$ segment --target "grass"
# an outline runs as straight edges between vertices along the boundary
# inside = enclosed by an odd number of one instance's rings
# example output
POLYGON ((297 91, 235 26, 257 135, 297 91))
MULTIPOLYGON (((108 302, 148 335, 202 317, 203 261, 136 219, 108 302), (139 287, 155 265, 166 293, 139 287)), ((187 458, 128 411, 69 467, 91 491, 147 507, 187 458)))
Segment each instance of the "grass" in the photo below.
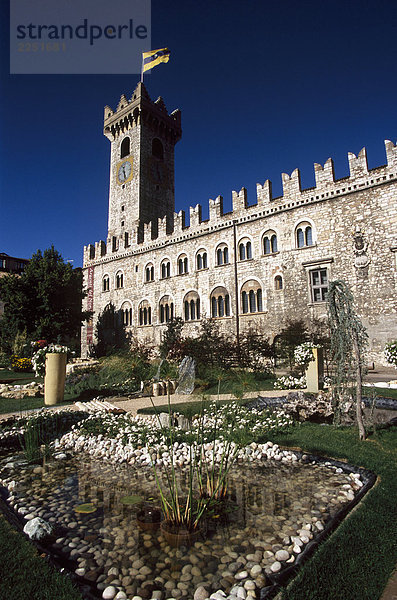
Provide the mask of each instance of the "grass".
MULTIPOLYGON (((33 398, 31 397, 26 397, 22 399, 8 398, 0 398, 0 414, 15 413, 20 413, 28 410, 44 408, 46 406, 44 403, 44 397, 33 398)), ((56 405, 58 406, 62 406, 70 404, 75 402, 79 398, 67 398, 65 395, 65 401, 56 405)))
MULTIPOLYGON (((29 383, 36 381, 35 377, 33 372, 15 372, 11 370, 7 369, 0 369, 0 381, 8 382, 12 383, 16 385, 21 385, 29 383)), ((42 379, 39 380, 42 382, 42 379)))
POLYGON ((377 396, 381 396, 389 398, 397 399, 397 389, 386 388, 372 387, 368 387, 364 386, 362 389, 363 391, 363 395, 371 398, 374 393, 377 396))
POLYGON ((0 554, 1 558, 0 565, 0 600, 50 600, 81 600, 81 595, 68 579, 53 568, 39 555, 35 547, 14 529, 0 512, 0 554))

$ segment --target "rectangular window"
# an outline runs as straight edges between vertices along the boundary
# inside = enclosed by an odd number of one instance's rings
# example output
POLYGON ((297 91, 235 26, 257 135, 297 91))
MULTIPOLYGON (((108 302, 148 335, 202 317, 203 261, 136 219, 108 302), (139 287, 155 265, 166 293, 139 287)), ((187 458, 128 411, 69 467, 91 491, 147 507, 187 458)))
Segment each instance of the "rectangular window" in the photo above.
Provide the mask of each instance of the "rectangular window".
POLYGON ((312 302, 322 302, 326 301, 326 297, 328 292, 328 274, 326 268, 319 268, 321 269, 310 270, 310 279, 312 302))

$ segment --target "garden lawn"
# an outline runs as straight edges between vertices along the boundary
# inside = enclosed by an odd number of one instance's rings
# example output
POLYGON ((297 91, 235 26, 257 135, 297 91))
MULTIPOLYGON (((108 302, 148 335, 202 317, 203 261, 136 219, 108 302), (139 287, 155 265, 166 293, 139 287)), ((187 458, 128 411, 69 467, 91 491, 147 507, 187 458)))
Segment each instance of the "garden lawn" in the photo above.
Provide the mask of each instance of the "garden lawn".
MULTIPOLYGON (((35 376, 33 372, 15 372, 11 370, 7 369, 0 369, 0 381, 4 381, 7 384, 12 382, 16 385, 22 385, 36 381, 35 376)), ((39 380, 42 381, 42 379, 39 380)))
POLYGON ((0 514, 0 600, 82 600, 81 595, 68 579, 53 568, 39 555, 35 547, 20 534, 13 529, 2 514, 0 514))
MULTIPOLYGON (((26 397, 22 399, 8 398, 4 398, 0 397, 0 414, 13 413, 17 414, 29 410, 36 409, 45 408, 44 397, 33 398, 31 397, 26 397)), ((65 406, 73 403, 79 399, 77 398, 68 398, 65 394, 65 399, 63 403, 56 404, 59 406, 65 406)))
POLYGON ((299 447, 310 453, 346 460, 352 464, 370 469, 378 475, 378 481, 356 508, 339 526, 326 542, 320 546, 311 559, 307 562, 293 581, 282 594, 282 600, 376 600, 380 598, 388 580, 397 563, 397 427, 379 430, 366 441, 360 443, 357 430, 353 428, 338 428, 305 423, 289 434, 279 434, 271 437, 273 441, 284 446, 299 447))
POLYGON ((375 393, 375 396, 380 396, 390 398, 397 399, 397 389, 387 388, 372 387, 368 387, 364 386, 363 389, 363 395, 368 397, 371 398, 375 393))

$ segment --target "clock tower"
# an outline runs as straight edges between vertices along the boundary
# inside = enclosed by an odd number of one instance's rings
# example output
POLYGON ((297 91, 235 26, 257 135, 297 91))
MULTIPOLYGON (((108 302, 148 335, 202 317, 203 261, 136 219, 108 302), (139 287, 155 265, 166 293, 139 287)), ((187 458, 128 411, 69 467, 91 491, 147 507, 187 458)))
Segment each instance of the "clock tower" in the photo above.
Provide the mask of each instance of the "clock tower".
POLYGON ((127 247, 132 241, 142 241, 144 224, 153 222, 152 231, 156 234, 157 219, 167 217, 167 230, 172 230, 174 209, 174 146, 181 137, 181 113, 178 109, 169 114, 161 97, 152 102, 144 85, 139 82, 130 100, 122 95, 116 110, 106 106, 104 110, 104 134, 111 142, 110 181, 108 231, 108 242, 114 251, 120 247, 127 247))

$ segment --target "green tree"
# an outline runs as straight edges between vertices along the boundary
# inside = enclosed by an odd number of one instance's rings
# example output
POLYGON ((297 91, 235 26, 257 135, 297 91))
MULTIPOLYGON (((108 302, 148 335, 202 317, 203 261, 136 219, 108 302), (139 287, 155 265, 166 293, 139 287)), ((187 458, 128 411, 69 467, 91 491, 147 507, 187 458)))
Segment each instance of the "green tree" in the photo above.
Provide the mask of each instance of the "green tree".
POLYGON ((10 352, 14 338, 25 330, 29 339, 45 339, 49 342, 61 341, 73 345, 78 345, 81 323, 89 317, 89 313, 82 313, 82 300, 85 294, 82 288, 82 273, 80 269, 73 269, 71 265, 65 262, 59 252, 53 246, 42 253, 39 249, 32 257, 21 276, 10 274, 0 279, 0 296, 4 304, 4 313, 0 321, 0 337, 2 349, 10 352))
POLYGON ((131 342, 131 333, 127 331, 124 324, 121 310, 116 311, 115 306, 110 302, 98 316, 96 327, 96 342, 94 345, 94 356, 100 357, 121 351, 129 351, 131 342))
POLYGON ((181 343, 182 337, 182 330, 184 325, 184 321, 180 317, 176 317, 167 323, 167 326, 162 335, 162 339, 159 348, 160 354, 163 359, 169 357, 174 359, 174 355, 178 355, 178 350, 181 343))
POLYGON ((365 328, 356 313, 354 307, 354 298, 347 284, 343 281, 334 281, 329 284, 328 297, 328 309, 331 333, 331 360, 333 368, 333 390, 334 402, 337 414, 341 402, 348 397, 355 398, 356 408, 356 416, 360 439, 365 439, 365 430, 363 421, 362 400, 362 375, 364 367, 365 353, 368 343, 368 335, 365 328))

